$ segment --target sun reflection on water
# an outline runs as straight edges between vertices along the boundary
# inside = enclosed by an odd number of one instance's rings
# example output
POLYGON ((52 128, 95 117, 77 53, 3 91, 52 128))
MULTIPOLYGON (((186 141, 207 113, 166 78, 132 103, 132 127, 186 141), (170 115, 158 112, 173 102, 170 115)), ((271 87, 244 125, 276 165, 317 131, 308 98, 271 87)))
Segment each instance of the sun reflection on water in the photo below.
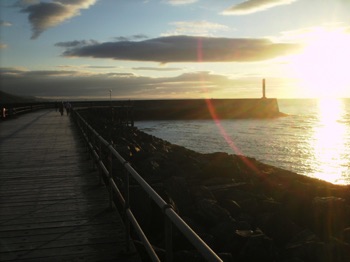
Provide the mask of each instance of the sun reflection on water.
POLYGON ((313 137, 310 140, 310 146, 313 151, 313 156, 317 164, 314 168, 314 172, 311 176, 337 184, 343 184, 345 180, 345 176, 347 171, 347 163, 345 143, 346 129, 346 125, 340 121, 344 112, 344 107, 342 100, 332 99, 319 99, 319 116, 318 123, 314 129, 313 137))

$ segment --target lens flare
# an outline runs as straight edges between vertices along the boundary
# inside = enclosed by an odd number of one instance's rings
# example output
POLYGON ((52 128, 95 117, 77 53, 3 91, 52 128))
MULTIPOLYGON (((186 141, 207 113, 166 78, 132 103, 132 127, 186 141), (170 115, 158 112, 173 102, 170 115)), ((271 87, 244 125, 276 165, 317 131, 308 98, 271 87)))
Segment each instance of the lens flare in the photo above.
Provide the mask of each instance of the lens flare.
POLYGON ((224 139, 228 145, 243 162, 252 170, 256 173, 260 173, 260 172, 256 166, 247 158, 243 156, 242 152, 235 144, 222 125, 219 117, 216 112, 215 107, 213 104, 212 99, 205 99, 207 107, 210 113, 212 119, 216 125, 221 135, 224 139))

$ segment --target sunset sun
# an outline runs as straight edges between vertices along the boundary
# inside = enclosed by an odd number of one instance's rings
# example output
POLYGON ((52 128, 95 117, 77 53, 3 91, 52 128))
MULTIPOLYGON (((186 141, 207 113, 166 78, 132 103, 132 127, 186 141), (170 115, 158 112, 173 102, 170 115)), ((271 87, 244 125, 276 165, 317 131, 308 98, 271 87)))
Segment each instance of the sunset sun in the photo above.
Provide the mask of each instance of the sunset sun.
POLYGON ((292 59, 291 67, 293 75, 300 80, 300 84, 305 96, 316 97, 344 97, 346 89, 350 88, 350 75, 348 71, 350 67, 350 34, 345 33, 345 30, 337 29, 328 29, 320 27, 309 32, 303 35, 303 41, 305 41, 305 45, 303 51, 292 59))

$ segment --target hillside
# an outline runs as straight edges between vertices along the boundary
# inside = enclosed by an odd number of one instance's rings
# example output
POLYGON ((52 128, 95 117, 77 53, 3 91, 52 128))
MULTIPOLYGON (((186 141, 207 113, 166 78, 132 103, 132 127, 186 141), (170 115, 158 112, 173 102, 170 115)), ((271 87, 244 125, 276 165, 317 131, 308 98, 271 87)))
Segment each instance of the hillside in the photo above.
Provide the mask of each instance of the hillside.
POLYGON ((19 96, 0 91, 0 104, 19 103, 27 103, 40 101, 43 99, 39 99, 35 97, 23 96, 19 96))

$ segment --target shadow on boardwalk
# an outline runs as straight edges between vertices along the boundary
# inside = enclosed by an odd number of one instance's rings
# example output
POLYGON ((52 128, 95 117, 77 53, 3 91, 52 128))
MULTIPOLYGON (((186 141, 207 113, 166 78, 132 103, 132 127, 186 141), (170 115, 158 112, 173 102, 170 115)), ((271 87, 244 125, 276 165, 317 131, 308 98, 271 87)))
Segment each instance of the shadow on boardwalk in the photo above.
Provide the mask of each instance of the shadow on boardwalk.
POLYGON ((0 261, 106 261, 111 260, 140 261, 132 245, 132 252, 126 252, 125 228, 119 214, 108 209, 108 194, 106 189, 98 184, 98 178, 87 161, 87 155, 83 144, 73 124, 68 116, 60 116, 58 112, 43 110, 21 116, 10 121, 4 121, 0 123, 0 223, 0 261))

